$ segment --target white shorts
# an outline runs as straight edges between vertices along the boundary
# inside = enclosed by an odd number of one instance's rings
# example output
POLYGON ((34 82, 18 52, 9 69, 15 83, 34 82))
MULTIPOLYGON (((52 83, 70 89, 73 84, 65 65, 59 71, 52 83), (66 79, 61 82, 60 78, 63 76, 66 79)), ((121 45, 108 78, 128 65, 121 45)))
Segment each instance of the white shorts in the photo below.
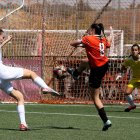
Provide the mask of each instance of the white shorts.
POLYGON ((0 64, 0 89, 1 89, 5 92, 9 94, 13 89, 13 87, 11 83, 10 82, 10 81, 22 78, 23 74, 23 68, 16 67, 12 67, 4 65, 1 63, 0 64))
POLYGON ((23 75, 23 68, 16 67, 12 67, 1 64, 0 65, 0 79, 7 80, 15 80, 21 78, 23 75))

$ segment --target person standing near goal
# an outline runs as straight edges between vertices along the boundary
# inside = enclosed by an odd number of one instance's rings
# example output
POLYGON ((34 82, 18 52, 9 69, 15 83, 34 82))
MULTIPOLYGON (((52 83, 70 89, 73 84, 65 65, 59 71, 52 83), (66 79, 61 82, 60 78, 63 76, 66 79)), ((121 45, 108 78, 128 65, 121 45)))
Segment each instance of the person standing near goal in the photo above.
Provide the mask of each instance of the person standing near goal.
POLYGON ((119 74, 117 75, 116 80, 119 80, 123 75, 123 73, 129 66, 132 71, 132 76, 130 77, 132 77, 129 82, 126 88, 125 94, 126 98, 126 99, 128 102, 130 106, 123 111, 128 112, 134 109, 136 109, 136 106, 133 99, 132 92, 133 92, 135 88, 140 88, 140 46, 137 44, 133 44, 131 48, 131 55, 126 59, 122 65, 121 69, 119 74))
POLYGON ((4 91, 6 93, 12 97, 17 100, 17 109, 19 116, 20 120, 20 124, 19 129, 22 131, 27 131, 28 129, 28 127, 25 120, 25 113, 24 102, 24 98, 21 92, 13 87, 10 81, 20 79, 32 79, 36 85, 37 84, 41 89, 42 87, 42 91, 45 95, 45 93, 52 93, 54 95, 59 95, 59 93, 54 90, 47 85, 43 80, 41 77, 40 77, 34 72, 30 70, 22 68, 16 67, 12 67, 4 65, 2 61, 2 47, 12 39, 12 36, 9 35, 7 39, 5 39, 4 32, 1 28, 0 31, 0 89, 4 91))
POLYGON ((81 43, 82 45, 86 50, 87 55, 89 62, 90 69, 89 84, 91 92, 91 97, 95 104, 95 106, 97 109, 98 113, 104 124, 103 128, 101 129, 104 131, 108 130, 109 126, 110 128, 112 124, 111 122, 108 118, 104 109, 103 103, 101 101, 99 97, 100 95, 100 87, 102 79, 107 71, 108 69, 108 59, 105 55, 104 53, 106 48, 109 48, 110 46, 110 42, 104 37, 102 37, 101 33, 105 34, 104 33, 104 27, 102 23, 98 23, 100 24, 93 24, 90 26, 89 35, 83 37, 82 40, 77 40, 72 42, 70 45, 74 47, 78 47, 81 43))

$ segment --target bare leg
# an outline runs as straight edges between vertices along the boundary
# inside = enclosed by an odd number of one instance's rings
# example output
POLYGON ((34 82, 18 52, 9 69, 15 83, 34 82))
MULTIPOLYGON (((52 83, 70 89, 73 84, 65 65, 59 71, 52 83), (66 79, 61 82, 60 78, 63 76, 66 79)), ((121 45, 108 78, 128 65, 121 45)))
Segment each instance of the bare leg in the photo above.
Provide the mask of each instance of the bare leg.
POLYGON ((32 79, 33 80, 37 77, 39 76, 34 72, 30 70, 26 69, 24 69, 23 72, 23 77, 21 78, 25 79, 23 78, 28 79, 32 79))
POLYGON ((24 69, 23 73, 24 71, 24 74, 22 78, 31 79, 40 87, 43 88, 49 88, 42 78, 40 77, 34 72, 30 70, 26 69, 24 69))
POLYGON ((60 94, 48 86, 41 77, 40 77, 34 72, 30 70, 26 69, 24 69, 23 72, 23 77, 21 78, 25 79, 24 78, 28 79, 32 79, 34 82, 35 83, 44 90, 42 90, 43 92, 44 93, 49 93, 49 92, 53 94, 51 95, 57 96, 61 95, 60 94))
POLYGON ((89 63, 88 59, 83 59, 80 64, 78 68, 77 69, 78 73, 81 74, 84 70, 89 69, 89 65, 88 61, 89 63))
POLYGON ((17 105, 24 105, 24 100, 23 96, 21 92, 15 89, 13 89, 10 95, 12 97, 17 100, 17 105))
POLYGON ((91 97, 94 102, 97 109, 99 109, 103 108, 103 104, 100 99, 99 97, 100 93, 100 89, 99 88, 95 89, 96 88, 91 88, 91 97))
POLYGON ((134 89, 135 88, 127 87, 125 95, 128 102, 131 106, 134 106, 135 105, 133 101, 132 93, 134 89))
POLYGON ((108 120, 106 113, 104 109, 103 103, 101 101, 99 96, 100 94, 100 89, 98 88, 91 88, 91 97, 95 104, 96 108, 98 111, 98 113, 104 124, 104 126, 102 130, 104 131, 109 130, 107 129, 111 126, 111 122, 112 121, 108 120))
POLYGON ((73 68, 67 68, 68 73, 70 73, 75 80, 77 80, 79 75, 85 70, 89 68, 89 64, 88 61, 89 63, 88 59, 82 59, 82 60, 78 68, 74 70, 73 68))
POLYGON ((128 112, 136 108, 136 104, 135 106, 133 98, 132 93, 134 89, 133 87, 128 87, 127 85, 126 94, 125 92, 126 99, 130 105, 130 106, 123 111, 128 112))

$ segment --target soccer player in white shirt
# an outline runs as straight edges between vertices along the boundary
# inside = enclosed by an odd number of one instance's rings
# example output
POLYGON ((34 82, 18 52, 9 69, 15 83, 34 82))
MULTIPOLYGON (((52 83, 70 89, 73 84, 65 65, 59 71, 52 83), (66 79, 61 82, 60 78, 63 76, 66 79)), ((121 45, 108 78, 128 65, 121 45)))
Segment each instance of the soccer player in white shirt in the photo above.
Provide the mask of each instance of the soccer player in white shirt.
POLYGON ((60 95, 60 94, 51 88, 45 83, 41 77, 40 77, 34 72, 30 70, 22 68, 16 67, 12 67, 4 65, 2 61, 2 47, 12 39, 12 37, 10 34, 5 40, 4 32, 1 28, 0 31, 0 89, 4 91, 6 93, 12 97, 17 100, 17 110, 19 115, 20 121, 20 125, 19 129, 22 131, 24 131, 28 130, 28 127, 26 123, 25 116, 24 99, 24 98, 21 92, 13 87, 10 81, 20 79, 31 79, 41 88, 42 88, 43 93, 52 93, 54 95, 60 95))

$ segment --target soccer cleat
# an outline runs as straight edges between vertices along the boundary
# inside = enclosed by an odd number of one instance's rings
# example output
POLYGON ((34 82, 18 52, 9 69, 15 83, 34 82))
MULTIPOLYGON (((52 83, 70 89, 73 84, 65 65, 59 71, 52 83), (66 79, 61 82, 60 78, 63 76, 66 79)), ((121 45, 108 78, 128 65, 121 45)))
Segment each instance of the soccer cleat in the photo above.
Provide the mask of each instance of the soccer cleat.
POLYGON ((110 120, 107 120, 107 121, 104 125, 102 129, 102 131, 104 131, 108 130, 108 128, 112 126, 112 124, 110 120))
POLYGON ((132 106, 130 106, 123 111, 125 112, 130 112, 132 110, 136 109, 136 105, 132 106))
POLYGON ((30 130, 27 125, 21 124, 20 123, 19 130, 22 131, 26 131, 30 130))
POLYGON ((50 93, 54 96, 60 96, 60 94, 56 91, 50 88, 46 88, 42 89, 43 94, 47 94, 50 93))
POLYGON ((74 69, 72 68, 67 68, 68 73, 72 76, 74 80, 78 80, 78 75, 74 74, 74 69))

